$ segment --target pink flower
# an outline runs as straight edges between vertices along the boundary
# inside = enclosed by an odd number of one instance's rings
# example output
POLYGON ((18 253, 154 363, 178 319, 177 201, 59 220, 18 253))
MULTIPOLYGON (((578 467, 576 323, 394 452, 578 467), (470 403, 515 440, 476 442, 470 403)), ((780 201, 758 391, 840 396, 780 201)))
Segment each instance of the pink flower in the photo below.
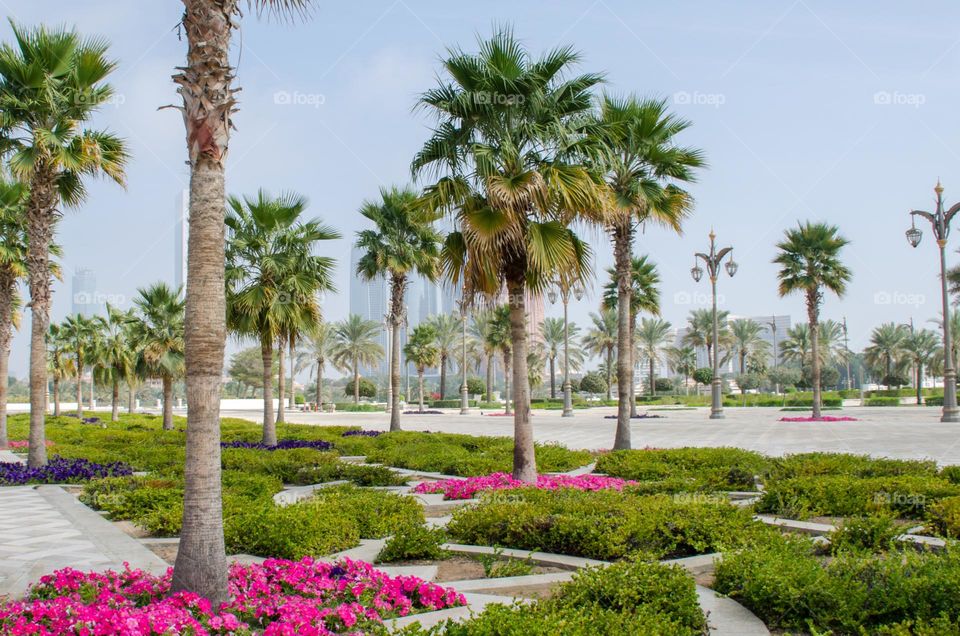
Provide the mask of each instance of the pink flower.
MULTIPOLYGON (((531 484, 516 480, 506 473, 498 472, 486 476, 470 477, 463 479, 451 479, 428 482, 420 482, 412 491, 419 494, 442 493, 447 500, 471 499, 479 492, 531 487, 531 484)), ((630 485, 637 482, 617 478, 587 474, 575 476, 565 475, 539 475, 535 487, 542 490, 556 490, 562 488, 571 488, 584 491, 593 491, 610 489, 621 490, 626 485, 630 485)))

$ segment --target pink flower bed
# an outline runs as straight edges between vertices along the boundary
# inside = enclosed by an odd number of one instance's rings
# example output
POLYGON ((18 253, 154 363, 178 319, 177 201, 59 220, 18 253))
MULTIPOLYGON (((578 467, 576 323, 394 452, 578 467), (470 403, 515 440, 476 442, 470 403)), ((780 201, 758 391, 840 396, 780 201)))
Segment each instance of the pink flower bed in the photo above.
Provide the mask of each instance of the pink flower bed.
MULTIPOLYGON (((505 490, 532 486, 530 484, 517 480, 507 473, 498 472, 485 476, 443 480, 431 482, 423 482, 414 487, 413 492, 423 494, 443 493, 445 499, 472 499, 478 491, 505 490)), ((562 475, 539 475, 535 487, 539 489, 552 490, 563 488, 572 488, 585 491, 592 491, 610 489, 620 490, 625 486, 636 482, 615 478, 588 474, 576 476, 562 475)))
POLYGON ((807 417, 783 417, 778 421, 785 422, 840 422, 859 421, 855 418, 846 416, 822 416, 818 418, 809 417, 809 416, 807 417))
POLYGON ((29 635, 50 636, 69 633, 95 636, 141 636, 167 634, 191 634, 197 636, 262 634, 269 636, 364 634, 387 619, 426 610, 437 610, 466 604, 463 596, 454 591, 412 576, 391 577, 367 563, 346 559, 335 564, 317 562, 309 557, 297 562, 273 559, 258 565, 232 565, 229 574, 230 601, 215 611, 208 601, 188 592, 170 593, 172 569, 160 577, 138 570, 87 572, 65 569, 43 577, 29 592, 26 600, 0 604, 0 633, 13 636, 29 635))
MULTIPOLYGON (((11 449, 27 449, 29 446, 29 442, 26 440, 10 440, 8 443, 8 447, 11 449)), ((49 440, 45 440, 45 446, 49 447, 53 445, 53 442, 49 440)))

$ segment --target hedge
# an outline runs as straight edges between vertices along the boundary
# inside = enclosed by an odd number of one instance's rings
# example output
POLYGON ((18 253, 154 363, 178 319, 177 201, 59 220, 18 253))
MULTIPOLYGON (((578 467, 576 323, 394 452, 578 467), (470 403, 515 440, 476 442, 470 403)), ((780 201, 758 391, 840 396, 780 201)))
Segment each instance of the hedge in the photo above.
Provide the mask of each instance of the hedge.
POLYGON ((893 407, 900 406, 900 397, 873 397, 865 399, 865 406, 878 407, 893 407))
POLYGON ((733 448, 680 448, 673 449, 613 451, 598 458, 595 471, 620 478, 644 482, 642 489, 649 492, 656 492, 658 485, 661 492, 728 490, 756 490, 755 477, 767 468, 769 460, 759 453, 733 448))

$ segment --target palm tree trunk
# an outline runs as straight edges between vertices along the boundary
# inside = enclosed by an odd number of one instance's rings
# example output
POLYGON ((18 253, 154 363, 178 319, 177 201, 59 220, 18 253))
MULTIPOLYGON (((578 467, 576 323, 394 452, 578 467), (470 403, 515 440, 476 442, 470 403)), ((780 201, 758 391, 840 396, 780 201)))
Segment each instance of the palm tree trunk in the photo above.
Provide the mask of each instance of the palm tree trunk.
POLYGON ((220 397, 226 335, 226 311, 224 274, 225 158, 227 153, 235 91, 231 86, 233 74, 229 58, 231 32, 238 9, 236 0, 183 0, 185 8, 181 24, 188 41, 187 65, 174 78, 184 102, 183 112, 191 171, 187 293, 185 321, 185 353, 188 414, 186 441, 184 505, 183 523, 172 582, 172 592, 188 590, 209 600, 214 608, 228 600, 227 568, 223 530, 220 431, 220 397))
POLYGON ((512 372, 514 404, 514 441, 513 478, 528 483, 535 483, 537 475, 532 425, 530 419, 529 396, 529 385, 527 365, 527 340, 524 283, 524 275, 521 269, 520 275, 509 276, 508 281, 512 359, 512 372))
POLYGON ((401 324, 403 320, 403 304, 406 287, 406 276, 394 273, 391 277, 391 295, 390 318, 392 331, 390 361, 390 383, 392 399, 390 421, 390 431, 401 431, 400 416, 401 368, 400 364, 401 354, 401 324))
POLYGON ((650 394, 652 397, 656 395, 655 372, 655 360, 651 355, 649 362, 650 391, 650 394))
POLYGON ((286 405, 285 400, 285 391, 286 387, 285 378, 286 372, 284 368, 285 356, 285 338, 280 338, 277 355, 279 372, 278 377, 278 406, 276 416, 276 423, 281 423, 285 422, 284 413, 286 405))
POLYGON ((492 401, 493 368, 494 360, 494 356, 492 352, 487 354, 486 369, 486 390, 485 401, 488 403, 492 401))
POLYGON ((54 171, 42 159, 35 165, 30 185, 30 193, 27 209, 27 251, 26 255, 31 313, 30 386, 30 420, 28 462, 29 467, 40 467, 47 464, 45 438, 45 421, 47 378, 47 362, 46 339, 49 326, 51 301, 51 281, 49 265, 49 247, 52 240, 57 202, 54 171))
POLYGON ((290 381, 288 404, 291 410, 295 408, 296 404, 296 398, 294 385, 295 365, 295 338, 291 333, 289 345, 289 359, 290 381))
POLYGON ((82 385, 83 363, 82 356, 77 355, 76 359, 77 367, 76 371, 77 375, 76 390, 76 396, 77 404, 76 413, 78 418, 83 418, 82 385))
POLYGON ((555 356, 550 356, 549 361, 550 383, 550 393, 551 399, 556 399, 555 371, 555 356))
POLYGON ((60 383, 59 378, 55 377, 54 376, 53 383, 54 412, 53 414, 55 418, 61 416, 60 407, 60 383))
POLYGON ((119 395, 120 391, 119 384, 119 379, 114 379, 112 385, 111 417, 111 421, 115 422, 119 420, 119 395))
POLYGON ((821 416, 821 397, 820 376, 821 374, 819 352, 818 297, 817 292, 813 291, 807 295, 807 306, 810 336, 811 346, 811 354, 812 386, 813 396, 812 417, 818 420, 821 416))
POLYGON ((163 422, 163 430, 173 430, 173 414, 172 410, 173 406, 172 399, 172 378, 165 374, 162 378, 163 404, 162 403, 163 422))
POLYGON ((504 351, 504 387, 505 415, 511 415, 512 411, 511 407, 512 401, 510 376, 511 372, 511 355, 510 351, 504 351))
POLYGON ((359 384, 360 379, 359 368, 359 360, 355 357, 353 362, 354 388, 354 404, 359 404, 360 391, 359 384))
POLYGON ((322 388, 322 376, 324 363, 319 360, 317 361, 316 384, 315 388, 317 411, 322 412, 323 405, 322 388))
POLYGON ((127 408, 129 413, 133 413, 135 408, 135 390, 133 384, 128 382, 128 404, 127 408))
POLYGON ((4 272, 0 285, 0 449, 8 447, 7 414, 8 384, 8 372, 12 330, 13 303, 16 281, 16 277, 9 272, 4 272))
POLYGON ((262 378, 263 382, 263 444, 271 446, 277 445, 277 438, 273 407, 273 388, 274 378, 272 369, 273 363, 272 339, 269 335, 261 336, 261 353, 263 368, 262 378))
POLYGON ((609 402, 612 398, 612 369, 613 361, 612 363, 613 347, 607 347, 606 354, 606 382, 607 386, 606 391, 606 400, 609 402))
POLYGON ((443 354, 440 361, 440 383, 439 392, 441 400, 445 399, 446 395, 446 378, 447 356, 443 354))
POLYGON ((916 365, 916 393, 917 405, 922 405, 922 362, 918 361, 916 365))
POLYGON ((419 413, 424 413, 424 370, 422 367, 418 367, 417 371, 418 375, 419 399, 419 413))
MULTIPOLYGON (((631 258, 632 224, 630 218, 621 218, 612 225, 618 298, 617 303, 618 316, 617 365, 618 401, 616 434, 613 448, 617 450, 631 448, 630 415, 631 411, 629 401, 633 391, 633 382, 632 345, 630 324, 631 314, 631 258)), ((610 390, 608 377, 608 400, 610 390)))

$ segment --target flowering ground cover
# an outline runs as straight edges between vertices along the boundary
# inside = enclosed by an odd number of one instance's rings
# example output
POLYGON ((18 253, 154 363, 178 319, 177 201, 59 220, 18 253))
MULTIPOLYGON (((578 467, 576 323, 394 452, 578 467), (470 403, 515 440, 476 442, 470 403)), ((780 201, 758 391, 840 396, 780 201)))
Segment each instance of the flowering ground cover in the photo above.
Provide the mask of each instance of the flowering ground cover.
POLYGON ((326 441, 318 440, 285 439, 280 441, 275 445, 267 445, 257 442, 240 441, 222 442, 220 447, 227 448, 239 448, 265 450, 270 451, 306 448, 325 451, 333 448, 333 444, 326 441))
POLYGON ((812 416, 800 417, 783 417, 778 421, 785 422, 843 422, 858 421, 857 418, 846 416, 827 416, 825 415, 818 418, 810 417, 812 416))
POLYGON ((220 608, 212 608, 206 600, 185 591, 169 595, 173 569, 160 577, 130 568, 122 572, 82 572, 68 568, 43 577, 24 600, 0 605, 0 633, 18 636, 29 634, 46 635, 72 633, 105 636, 144 636, 150 634, 238 635, 262 632, 266 636, 308 634, 317 636, 378 633, 385 619, 466 604, 463 596, 455 591, 411 576, 391 577, 366 563, 347 559, 331 565, 307 558, 297 561, 270 559, 259 565, 232 565, 229 575, 230 601, 220 608))
MULTIPOLYGON (((479 492, 498 490, 505 490, 528 487, 531 485, 515 479, 507 473, 499 472, 488 475, 458 479, 451 479, 428 482, 422 482, 413 488, 413 492, 420 494, 442 493, 447 500, 471 499, 479 492)), ((570 488, 582 491, 612 490, 621 490, 624 486, 634 483, 623 479, 594 475, 538 475, 536 489, 555 490, 562 488, 570 488)))
POLYGON ((70 459, 54 456, 45 467, 37 468, 30 468, 18 462, 0 463, 0 486, 13 486, 29 484, 79 483, 99 478, 132 475, 132 470, 129 465, 121 462, 114 462, 103 464, 93 462, 83 459, 70 459))
POLYGON ((384 433, 383 432, 374 430, 367 430, 351 429, 353 430, 348 430, 342 433, 340 437, 377 437, 384 433))

